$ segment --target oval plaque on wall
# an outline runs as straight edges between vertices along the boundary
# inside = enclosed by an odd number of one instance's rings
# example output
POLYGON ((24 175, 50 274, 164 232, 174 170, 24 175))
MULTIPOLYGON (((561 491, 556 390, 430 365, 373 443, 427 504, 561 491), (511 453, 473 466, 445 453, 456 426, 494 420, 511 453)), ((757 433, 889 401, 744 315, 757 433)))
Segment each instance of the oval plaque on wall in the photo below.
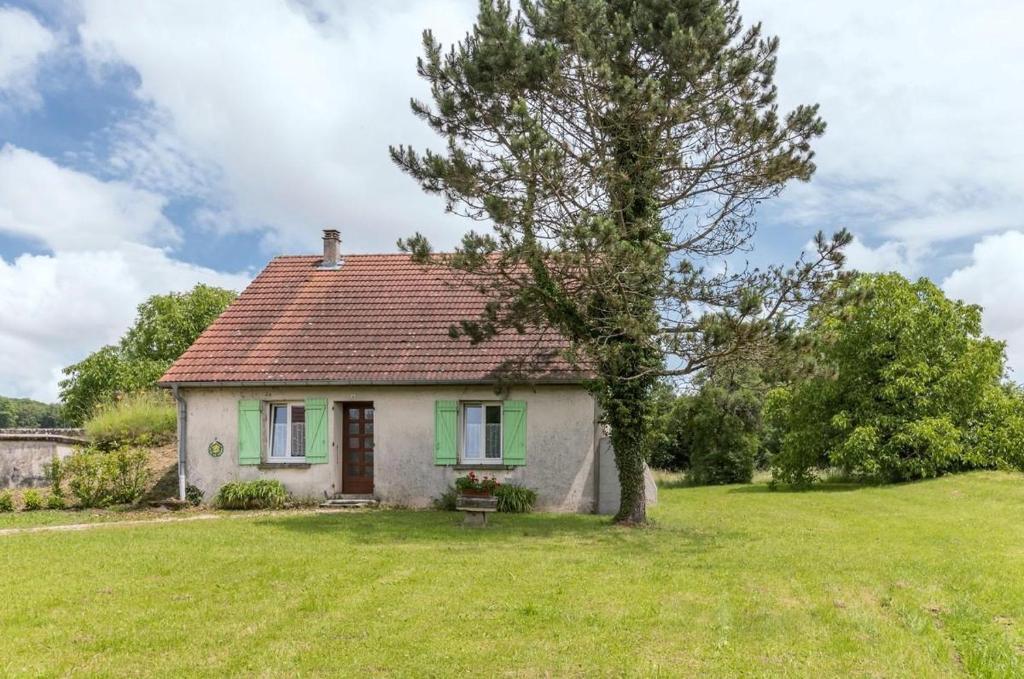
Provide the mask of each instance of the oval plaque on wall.
POLYGON ((213 457, 220 457, 224 451, 224 447, 222 443, 217 440, 215 440, 209 445, 208 450, 209 454, 213 457))

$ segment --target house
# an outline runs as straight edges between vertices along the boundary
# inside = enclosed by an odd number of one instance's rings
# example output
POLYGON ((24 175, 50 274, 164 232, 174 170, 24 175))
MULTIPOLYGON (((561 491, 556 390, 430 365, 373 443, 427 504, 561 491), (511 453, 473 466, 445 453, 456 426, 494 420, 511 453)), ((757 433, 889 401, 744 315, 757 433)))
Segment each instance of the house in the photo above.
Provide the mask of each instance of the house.
POLYGON ((559 355, 565 341, 550 331, 502 335, 477 346, 448 337, 450 324, 479 316, 486 299, 450 272, 419 265, 403 254, 341 256, 338 231, 326 230, 323 255, 275 257, 230 306, 169 369, 159 383, 173 391, 179 407, 179 486, 196 485, 210 497, 229 480, 279 479, 294 496, 319 498, 366 494, 391 505, 426 506, 460 476, 471 470, 536 489, 539 509, 605 513, 617 510, 619 495, 617 473, 595 400, 582 386, 582 376, 559 355), (506 368, 530 364, 530 377, 510 382, 506 368))

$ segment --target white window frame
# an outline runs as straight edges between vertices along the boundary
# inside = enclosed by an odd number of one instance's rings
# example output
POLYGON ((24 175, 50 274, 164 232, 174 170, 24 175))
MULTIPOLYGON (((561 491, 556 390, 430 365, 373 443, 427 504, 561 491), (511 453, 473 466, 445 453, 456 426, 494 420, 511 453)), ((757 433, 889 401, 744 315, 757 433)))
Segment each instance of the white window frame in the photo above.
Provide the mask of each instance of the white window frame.
POLYGON ((292 436, 292 412, 294 407, 305 407, 305 401, 283 401, 281 402, 269 402, 268 407, 268 441, 266 457, 267 462, 284 464, 305 463, 306 458, 304 450, 302 456, 291 456, 292 436), (274 409, 279 407, 286 407, 287 417, 287 434, 285 442, 286 456, 273 456, 274 432, 274 409))
POLYGON ((481 466, 496 465, 503 465, 504 453, 504 413, 501 401, 464 401, 459 404, 459 458, 460 464, 481 466), (467 438, 466 431, 467 420, 466 411, 468 407, 482 407, 482 414, 480 441, 481 458, 466 458, 465 451, 465 446, 467 438), (498 407, 500 418, 499 443, 499 458, 486 458, 486 409, 489 405, 498 407))

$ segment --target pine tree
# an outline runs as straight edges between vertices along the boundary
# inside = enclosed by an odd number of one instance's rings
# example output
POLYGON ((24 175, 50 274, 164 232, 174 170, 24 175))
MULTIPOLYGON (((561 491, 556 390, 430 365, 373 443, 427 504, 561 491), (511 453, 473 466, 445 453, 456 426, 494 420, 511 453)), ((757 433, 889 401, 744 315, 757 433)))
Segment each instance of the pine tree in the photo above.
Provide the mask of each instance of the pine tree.
POLYGON ((427 30, 418 73, 430 83, 433 104, 412 100, 412 110, 448 142, 444 153, 392 146, 391 157, 427 191, 444 195, 448 210, 489 224, 491 232, 468 232, 454 253, 436 254, 420 233, 398 243, 420 261, 467 272, 491 301, 482 317, 452 329, 478 343, 509 329, 550 326, 570 340, 569 358, 595 375, 590 384, 610 426, 622 491, 618 522, 646 522, 643 475, 652 391, 659 377, 693 374, 711 362, 737 358, 791 329, 791 319, 837 275, 849 235, 817 236, 817 253, 793 266, 714 273, 707 266, 748 247, 755 230, 755 206, 778 194, 788 179, 808 180, 814 171, 810 142, 825 130, 816 106, 801 106, 780 117, 773 80, 778 40, 763 37, 759 25, 743 29, 736 0, 524 0, 514 13, 506 0, 483 0, 472 32, 447 52, 427 30))

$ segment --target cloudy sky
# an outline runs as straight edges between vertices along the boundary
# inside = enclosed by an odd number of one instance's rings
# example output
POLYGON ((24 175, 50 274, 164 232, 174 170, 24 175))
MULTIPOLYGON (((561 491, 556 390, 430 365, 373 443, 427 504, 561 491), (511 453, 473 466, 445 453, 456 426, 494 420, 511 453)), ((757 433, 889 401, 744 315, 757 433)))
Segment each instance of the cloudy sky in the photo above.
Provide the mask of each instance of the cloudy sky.
MULTIPOLYGON (((61 368, 120 336, 146 296, 207 282, 239 290, 274 254, 316 252, 322 227, 340 228, 348 252, 391 251, 397 237, 421 230, 440 245, 452 245, 464 227, 389 163, 388 143, 430 144, 434 138, 408 111, 408 97, 426 94, 414 71, 422 28, 431 27, 446 42, 460 37, 473 22, 473 0, 410 1, 160 0, 0 3, 0 300, 0 394, 53 400, 61 368)), ((849 227, 858 238, 848 254, 854 267, 932 277, 951 295, 985 306, 986 332, 1008 342, 1010 362, 1024 372, 1024 214, 1015 200, 1024 194, 1024 47, 1016 30, 1024 21, 1024 4, 1015 0, 867 0, 851 4, 810 0, 745 0, 742 11, 782 39, 777 81, 783 106, 819 101, 830 128, 817 147, 819 171, 810 184, 794 186, 760 213, 761 229, 751 259, 761 262, 793 260, 815 231, 849 227)))

